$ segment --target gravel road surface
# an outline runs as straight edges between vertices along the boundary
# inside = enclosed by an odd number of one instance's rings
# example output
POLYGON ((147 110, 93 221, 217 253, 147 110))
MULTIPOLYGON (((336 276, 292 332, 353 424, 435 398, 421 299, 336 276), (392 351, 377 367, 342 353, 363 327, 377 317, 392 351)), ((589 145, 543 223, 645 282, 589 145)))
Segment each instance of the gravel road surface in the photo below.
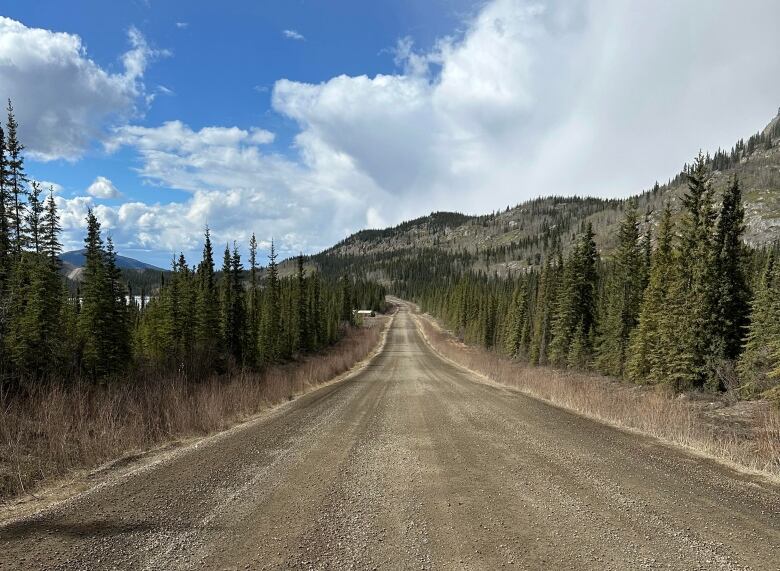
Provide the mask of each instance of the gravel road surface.
POLYGON ((7 569, 501 569, 780 569, 780 487, 647 438, 609 427, 488 383, 438 357, 423 341, 406 306, 394 318, 384 349, 361 373, 308 394, 228 434, 209 439, 150 468, 102 485, 37 515, 0 526, 0 569, 7 569))

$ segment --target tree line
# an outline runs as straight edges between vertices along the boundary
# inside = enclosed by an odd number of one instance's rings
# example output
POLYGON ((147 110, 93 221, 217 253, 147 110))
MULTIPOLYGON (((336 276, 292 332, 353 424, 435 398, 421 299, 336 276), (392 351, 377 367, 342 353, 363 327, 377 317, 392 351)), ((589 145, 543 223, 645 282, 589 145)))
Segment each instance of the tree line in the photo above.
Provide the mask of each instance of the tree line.
POLYGON ((700 389, 715 391, 738 389, 745 397, 776 390, 780 379, 780 263, 778 247, 752 249, 743 242, 744 212, 739 181, 734 175, 722 196, 716 197, 710 183, 711 161, 700 155, 686 171, 687 187, 678 213, 667 204, 656 229, 642 220, 633 201, 627 202, 618 234, 618 246, 611 256, 602 258, 596 248, 592 226, 587 223, 565 259, 559 242, 550 247, 540 269, 534 268, 505 280, 482 272, 451 270, 439 266, 431 273, 418 266, 393 284, 396 290, 419 302, 424 310, 440 317, 465 340, 534 364, 590 370, 640 383, 665 384, 677 391, 700 389))
POLYGON ((178 374, 194 379, 239 368, 259 369, 317 351, 337 341, 354 321, 354 307, 384 308, 385 288, 366 279, 328 278, 307 266, 308 259, 299 255, 293 275, 282 278, 273 243, 265 269, 259 265, 257 239, 253 234, 249 243, 248 269, 244 267, 237 244, 226 245, 221 268, 217 269, 210 231, 205 231, 202 260, 190 266, 182 253, 174 261, 170 273, 163 273, 155 291, 136 299, 118 267, 116 249, 110 236, 105 238, 95 213, 90 209, 86 216, 85 263, 77 287, 70 287, 61 270, 61 223, 52 188, 44 199, 40 185, 27 176, 13 108, 9 100, 5 129, 0 125, 0 385, 19 387, 23 382, 131 379, 134 372, 153 371, 162 375, 178 374))

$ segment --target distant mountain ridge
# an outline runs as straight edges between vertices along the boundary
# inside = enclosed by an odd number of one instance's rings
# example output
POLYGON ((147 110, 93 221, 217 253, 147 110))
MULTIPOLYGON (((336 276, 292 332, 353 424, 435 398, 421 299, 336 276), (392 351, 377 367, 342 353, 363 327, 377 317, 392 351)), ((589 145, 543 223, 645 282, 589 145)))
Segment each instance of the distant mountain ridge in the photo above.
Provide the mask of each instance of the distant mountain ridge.
MULTIPOLYGON (((66 252, 60 255, 60 260, 69 272, 84 267, 86 261, 85 257, 86 249, 80 249, 66 252)), ((125 256, 117 255, 117 265, 120 269, 131 270, 154 270, 163 271, 161 268, 145 262, 125 256)))

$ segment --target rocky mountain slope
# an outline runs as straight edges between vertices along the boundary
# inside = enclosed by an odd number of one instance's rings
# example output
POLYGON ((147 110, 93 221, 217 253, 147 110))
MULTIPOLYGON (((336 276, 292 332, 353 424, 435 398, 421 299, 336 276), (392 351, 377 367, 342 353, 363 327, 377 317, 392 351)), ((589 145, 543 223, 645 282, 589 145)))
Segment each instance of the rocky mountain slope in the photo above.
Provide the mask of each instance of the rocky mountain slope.
MULTIPOLYGON (((467 262, 472 268, 501 273, 520 270, 540 263, 548 246, 559 239, 565 252, 574 238, 588 223, 592 223, 601 254, 608 257, 613 246, 617 228, 628 200, 634 200, 644 218, 644 225, 654 226, 668 201, 676 211, 686 188, 685 178, 681 172, 672 180, 624 200, 574 197, 551 197, 534 199, 504 210, 481 216, 470 216, 449 212, 438 212, 385 229, 361 231, 349 237, 314 258, 320 265, 326 267, 349 265, 348 259, 374 268, 428 249, 454 255, 468 254, 467 262)), ((763 130, 746 141, 740 140, 730 152, 718 152, 710 158, 716 200, 732 175, 737 175, 741 183, 746 213, 746 241, 755 246, 780 240, 780 112, 763 130)))

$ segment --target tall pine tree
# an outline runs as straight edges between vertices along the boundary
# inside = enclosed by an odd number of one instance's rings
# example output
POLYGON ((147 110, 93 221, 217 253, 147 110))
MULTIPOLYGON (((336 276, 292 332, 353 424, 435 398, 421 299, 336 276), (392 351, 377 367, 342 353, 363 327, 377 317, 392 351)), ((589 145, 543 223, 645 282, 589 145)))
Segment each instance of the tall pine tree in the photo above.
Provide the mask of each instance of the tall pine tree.
POLYGON ((615 254, 614 267, 610 281, 607 285, 606 300, 606 314, 601 329, 596 366, 605 374, 622 377, 626 360, 629 338, 637 322, 643 290, 643 256, 639 236, 639 223, 635 203, 630 202, 620 226, 618 234, 618 246, 615 254))
POLYGON ((649 282, 641 302, 638 326, 632 333, 626 370, 627 377, 634 382, 643 382, 651 379, 657 382, 664 380, 666 371, 665 350, 659 334, 661 317, 668 308, 668 291, 673 270, 673 227, 671 207, 667 204, 664 209, 659 227, 656 248, 652 255, 649 282))
POLYGON ((17 131, 18 127, 14 114, 12 103, 9 98, 7 110, 6 155, 6 166, 8 174, 8 189, 11 199, 10 228, 12 240, 12 248, 18 257, 27 241, 24 232, 25 208, 24 197, 26 193, 25 186, 27 179, 24 168, 23 146, 18 139, 17 131))

